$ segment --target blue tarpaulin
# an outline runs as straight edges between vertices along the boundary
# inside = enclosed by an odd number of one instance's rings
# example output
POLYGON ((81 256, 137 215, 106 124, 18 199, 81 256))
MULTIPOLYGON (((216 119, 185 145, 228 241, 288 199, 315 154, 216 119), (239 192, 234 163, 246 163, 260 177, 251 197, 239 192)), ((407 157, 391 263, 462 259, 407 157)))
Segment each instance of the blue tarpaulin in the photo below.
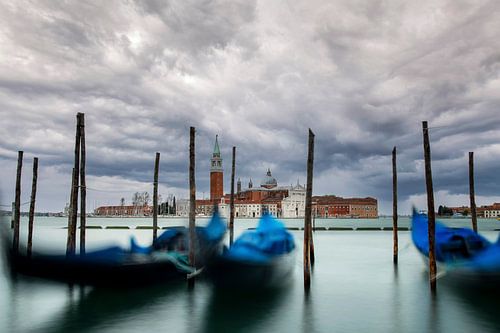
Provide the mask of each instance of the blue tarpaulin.
MULTIPOLYGON (((488 241, 488 240, 471 229, 465 228, 454 228, 448 227, 436 220, 435 231, 435 250, 436 260, 452 267, 454 266, 479 271, 500 271, 500 240, 493 244, 488 241)), ((412 238, 415 245, 420 252, 427 256, 429 251, 428 232, 428 219, 427 215, 418 213, 414 210, 412 220, 412 238)))
POLYGON ((277 256, 289 253, 295 248, 295 244, 293 236, 288 232, 282 222, 266 213, 260 220, 257 229, 244 232, 234 243, 232 247, 226 251, 224 255, 226 258, 244 261, 265 262, 270 260, 277 256))
MULTIPOLYGON (((137 244, 133 235, 130 239, 130 251, 133 253, 149 254, 156 250, 160 250, 166 248, 173 240, 182 235, 187 236, 188 229, 184 227, 174 227, 166 230, 157 237, 152 246, 148 246, 144 247, 137 244)), ((218 212, 215 212, 206 227, 196 227, 196 233, 198 237, 203 237, 203 240, 209 243, 215 243, 219 241, 223 238, 226 231, 226 225, 222 220, 218 212)))

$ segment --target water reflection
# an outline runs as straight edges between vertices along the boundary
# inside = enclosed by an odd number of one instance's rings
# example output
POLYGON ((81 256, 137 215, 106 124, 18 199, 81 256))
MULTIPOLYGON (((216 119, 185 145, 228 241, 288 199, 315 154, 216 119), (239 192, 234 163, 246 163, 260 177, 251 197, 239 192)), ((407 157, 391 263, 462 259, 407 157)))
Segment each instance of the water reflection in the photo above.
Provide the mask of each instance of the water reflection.
POLYGON ((403 330, 402 323, 403 325, 402 308, 401 310, 402 305, 400 291, 399 271, 397 263, 393 263, 393 277, 392 286, 390 289, 392 293, 392 303, 391 301, 392 308, 392 312, 390 316, 392 319, 394 327, 393 328, 395 332, 402 332, 403 330))
POLYGON ((499 298, 500 294, 498 287, 494 288, 487 288, 479 283, 465 285, 449 278, 446 283, 442 283, 443 291, 453 294, 463 307, 470 311, 470 316, 478 320, 484 326, 492 331, 500 332, 500 318, 498 309, 500 304, 499 298))
POLYGON ((286 288, 264 291, 250 291, 225 290, 213 288, 206 310, 203 322, 202 332, 243 332, 262 331, 268 321, 272 320, 280 310, 285 301, 288 296, 290 290, 286 288), (260 329, 255 328, 260 327, 260 329))
POLYGON ((440 297, 436 294, 438 293, 432 293, 429 289, 428 291, 429 295, 427 298, 429 303, 428 306, 428 325, 427 332, 440 332, 440 317, 439 312, 440 308, 439 305, 440 301, 440 297))
POLYGON ((314 326, 315 321, 313 307, 312 297, 312 293, 310 291, 308 292, 304 292, 303 306, 302 321, 303 326, 302 328, 302 332, 315 332, 315 324, 314 326))
POLYGON ((34 329, 33 332, 39 332, 43 331, 52 332, 76 332, 99 331, 99 327, 108 326, 130 317, 139 313, 147 313, 149 309, 160 303, 165 303, 170 298, 174 298, 178 294, 185 290, 185 283, 177 282, 167 285, 156 285, 151 287, 131 289, 104 289, 75 286, 68 288, 68 302, 61 313, 50 319, 45 326, 34 329))

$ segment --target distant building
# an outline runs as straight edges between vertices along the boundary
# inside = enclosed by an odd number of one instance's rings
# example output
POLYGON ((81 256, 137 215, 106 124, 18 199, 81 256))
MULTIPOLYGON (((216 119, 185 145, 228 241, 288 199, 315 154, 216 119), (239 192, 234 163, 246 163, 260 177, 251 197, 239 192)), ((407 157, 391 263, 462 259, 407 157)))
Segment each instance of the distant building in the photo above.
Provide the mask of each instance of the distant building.
POLYGON ((153 206, 145 205, 138 206, 136 205, 125 206, 118 205, 120 206, 102 206, 95 209, 94 214, 97 216, 148 216, 152 215, 153 210, 153 206))
MULTIPOLYGON (((305 214, 305 205, 306 187, 298 183, 294 186, 279 186, 270 169, 268 169, 259 187, 255 187, 250 178, 247 189, 241 189, 241 178, 237 180, 234 202, 236 218, 257 218, 267 212, 276 217, 283 218, 303 218, 305 214)), ((373 198, 344 198, 333 196, 315 196, 313 200, 313 214, 319 217, 347 217, 374 218, 378 216, 377 200, 373 198)), ((230 194, 223 194, 223 168, 218 139, 216 135, 214 149, 210 162, 210 199, 196 200, 196 215, 209 216, 213 213, 214 207, 218 208, 219 213, 224 217, 229 217, 230 211, 230 194)), ((188 216, 189 210, 189 201, 184 202, 179 200, 177 208, 177 216, 188 216)))
MULTIPOLYGON (((305 218, 305 206, 306 188, 297 181, 297 185, 279 186, 270 169, 268 169, 259 186, 255 188, 251 178, 248 184, 248 188, 242 189, 242 180, 238 178, 234 201, 235 213, 235 218, 259 218, 266 212, 278 218, 305 218)), ((328 218, 374 218, 378 217, 377 199, 371 198, 344 198, 331 195, 313 196, 312 201, 312 214, 317 217, 328 218)), ((203 216, 211 216, 215 206, 223 217, 230 217, 230 194, 223 194, 223 166, 218 139, 216 135, 213 153, 210 162, 210 199, 196 200, 195 214, 203 216)), ((150 216, 152 212, 152 206, 145 205, 143 206, 106 206, 98 207, 95 211, 95 215, 102 216, 150 216)), ((175 204, 175 215, 185 217, 189 216, 190 201, 186 199, 179 199, 175 204)))
POLYGON ((288 195, 282 201, 281 208, 282 206, 282 218, 297 218, 305 216, 305 201, 306 191, 305 186, 300 185, 297 181, 297 185, 293 187, 288 191, 288 195))
POLYGON ((313 196, 312 201, 312 207, 313 215, 318 217, 327 218, 333 217, 338 218, 344 217, 357 218, 378 218, 378 210, 377 199, 369 197, 363 198, 344 198, 331 195, 326 195, 324 196, 313 196))
POLYGON ((467 206, 461 206, 459 207, 449 207, 447 208, 451 209, 453 215, 455 215, 455 216, 460 214, 464 216, 466 216, 470 214, 470 208, 467 206))
POLYGON ((493 203, 492 205, 488 206, 483 206, 480 208, 484 208, 483 214, 484 218, 496 218, 500 217, 500 203, 493 203))
POLYGON ((179 216, 188 216, 190 207, 189 208, 190 201, 187 199, 178 199, 176 203, 176 215, 179 216))
MULTIPOLYGON (((500 217, 500 203, 494 203, 491 205, 485 205, 478 207, 476 207, 476 211, 477 217, 482 218, 496 218, 500 217)), ((466 206, 463 206, 459 207, 449 207, 453 212, 453 214, 461 214, 465 216, 470 215, 471 211, 470 207, 466 206)))

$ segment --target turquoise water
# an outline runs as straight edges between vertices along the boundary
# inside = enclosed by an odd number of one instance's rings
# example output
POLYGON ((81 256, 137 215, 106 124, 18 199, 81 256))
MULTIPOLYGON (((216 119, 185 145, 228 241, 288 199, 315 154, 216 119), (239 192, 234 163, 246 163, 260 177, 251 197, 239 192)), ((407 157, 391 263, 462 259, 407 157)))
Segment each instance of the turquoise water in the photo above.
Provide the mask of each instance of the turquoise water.
MULTIPOLYGON (((193 291, 188 291, 185 282, 137 289, 113 290, 73 287, 59 283, 24 277, 12 279, 5 272, 4 265, 0 265, 0 332, 145 332, 158 331, 181 332, 394 332, 494 332, 500 331, 500 320, 497 315, 500 301, 491 295, 471 297, 447 283, 446 276, 439 280, 437 297, 433 298, 429 293, 427 276, 421 259, 410 243, 409 231, 400 231, 400 248, 399 265, 395 268, 392 262, 392 232, 379 230, 371 231, 332 231, 316 231, 314 237, 316 256, 310 295, 306 297, 303 290, 302 261, 301 247, 303 231, 292 231, 296 238, 298 247, 295 275, 292 283, 279 291, 265 294, 224 292, 214 290, 208 282, 200 278, 193 291)), ((127 246, 131 235, 135 236, 140 243, 147 244, 151 239, 152 230, 135 230, 136 226, 151 225, 151 219, 103 219, 88 219, 88 225, 103 226, 128 225, 132 230, 87 229, 87 249, 98 248, 112 243, 127 246)), ((66 238, 66 218, 37 218, 33 248, 48 251, 64 251, 66 238)), ((371 220, 316 220, 316 227, 382 228, 392 226, 392 219, 371 220)), ((493 241, 499 233, 493 230, 500 227, 500 222, 495 220, 479 220, 480 231, 493 241)), ((236 235, 255 225, 257 220, 236 220, 236 235)), ((160 226, 185 225, 186 219, 159 219, 160 226)), ((469 226, 470 220, 450 219, 445 222, 455 226, 469 226)), ((300 227, 304 221, 287 219, 286 224, 291 227, 300 227)), ((400 218, 400 225, 407 226, 409 222, 407 218, 400 218)), ((25 242, 25 226, 21 231, 21 242, 25 242)), ((197 219, 197 223, 202 224, 207 220, 197 219)))

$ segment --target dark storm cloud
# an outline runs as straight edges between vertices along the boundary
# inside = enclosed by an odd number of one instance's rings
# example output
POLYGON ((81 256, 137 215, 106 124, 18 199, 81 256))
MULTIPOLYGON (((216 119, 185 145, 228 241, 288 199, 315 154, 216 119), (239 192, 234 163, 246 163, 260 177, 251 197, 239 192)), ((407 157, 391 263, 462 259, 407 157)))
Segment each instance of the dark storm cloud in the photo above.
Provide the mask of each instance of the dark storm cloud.
MULTIPOLYGON (((316 133, 315 192, 351 196, 378 196, 383 213, 388 211, 391 194, 391 147, 398 146, 399 191, 403 209, 424 192, 421 120, 430 121, 434 178, 439 200, 462 203, 467 192, 467 151, 476 151, 476 191, 485 201, 498 196, 500 140, 500 42, 498 38, 500 6, 495 1, 424 1, 416 3, 390 3, 383 1, 298 1, 291 2, 241 1, 112 1, 104 2, 4 1, 0 6, 0 162, 0 167, 7 180, 2 183, 3 199, 9 200, 17 150, 24 149, 28 158, 39 156, 47 178, 42 210, 58 210, 66 196, 72 164, 75 114, 84 111, 86 119, 89 182, 97 189, 117 191, 90 193, 90 200, 117 203, 119 195, 128 198, 132 192, 150 188, 155 151, 162 152, 160 181, 163 192, 186 197, 189 126, 197 127, 197 182, 199 193, 208 192, 208 168, 215 135, 219 136, 225 167, 229 171, 232 145, 237 146, 237 173, 245 187, 250 177, 257 185, 269 167, 281 184, 304 182, 308 127, 316 133)), ((230 179, 226 171, 226 191, 230 179)))

